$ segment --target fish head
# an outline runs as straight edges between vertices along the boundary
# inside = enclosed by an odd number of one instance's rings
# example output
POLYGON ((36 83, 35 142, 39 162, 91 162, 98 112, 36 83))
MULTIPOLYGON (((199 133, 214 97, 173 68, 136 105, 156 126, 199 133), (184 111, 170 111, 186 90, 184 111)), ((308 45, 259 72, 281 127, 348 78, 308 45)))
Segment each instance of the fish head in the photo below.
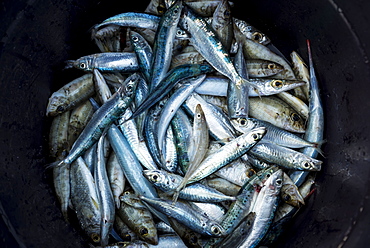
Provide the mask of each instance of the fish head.
POLYGON ((81 226, 85 231, 87 235, 91 240, 93 243, 98 244, 101 242, 101 229, 100 224, 96 223, 90 223, 85 225, 81 223, 81 226))
POLYGON ((137 73, 133 74, 128 78, 126 80, 120 88, 118 89, 117 94, 119 94, 120 98, 128 97, 132 97, 135 94, 137 86, 140 80, 140 77, 137 73))
POLYGON ((252 30, 252 31, 250 35, 251 40, 252 40, 263 45, 266 45, 270 43, 271 41, 266 35, 257 30, 252 30))
POLYGON ((267 187, 266 189, 269 195, 273 195, 275 196, 279 194, 283 185, 283 171, 280 169, 271 174, 271 175, 266 181, 264 185, 267 187))
POLYGON ((145 177, 152 183, 156 185, 165 184, 167 178, 164 171, 158 170, 144 170, 143 172, 145 177))
POLYGON ((135 192, 131 190, 126 190, 128 191, 123 192, 121 196, 119 197, 120 201, 126 204, 136 208, 139 209, 144 207, 145 208, 141 202, 141 201, 135 193, 135 192))
POLYGON ((300 166, 305 170, 314 171, 320 171, 321 169, 321 167, 322 161, 310 158, 306 159, 305 159, 300 162, 300 166))
POLYGON ((131 42, 135 45, 133 46, 139 47, 143 47, 145 44, 145 42, 142 36, 138 33, 134 31, 130 30, 130 34, 131 42))
POLYGON ((64 112, 68 110, 67 108, 68 104, 67 100, 66 95, 61 93, 57 91, 53 93, 49 100, 47 107, 46 115, 49 116, 55 116, 64 112))
POLYGON ((84 56, 76 60, 70 60, 66 61, 67 65, 66 64, 66 68, 70 68, 75 67, 73 68, 79 69, 85 71, 91 71, 94 69, 93 64, 94 55, 88 55, 88 56, 84 56))
POLYGON ((300 133, 304 133, 305 131, 305 123, 303 117, 301 117, 297 112, 289 111, 288 109, 287 113, 286 118, 284 125, 284 129, 288 130, 289 131, 300 133))
POLYGON ((176 25, 177 27, 178 21, 180 18, 182 10, 184 6, 182 1, 178 0, 165 12, 164 16, 163 14, 164 22, 170 25, 176 25))
POLYGON ((234 126, 236 130, 242 133, 246 133, 251 131, 253 129, 257 127, 257 123, 251 118, 237 118, 231 120, 232 125, 234 126))
POLYGON ((299 193, 298 189, 295 185, 289 184, 284 184, 281 189, 281 197, 284 202, 292 206, 296 207, 300 207, 302 203, 304 206, 304 200, 300 193, 299 193))
POLYGON ((253 128, 250 132, 247 133, 245 138, 246 138, 247 143, 244 144, 254 144, 258 142, 262 139, 266 132, 266 128, 264 127, 253 128))
POLYGON ((188 40, 189 38, 189 34, 183 30, 178 28, 175 35, 176 39, 188 40))
POLYGON ((148 226, 144 225, 140 225, 139 227, 138 225, 137 233, 141 239, 142 239, 148 243, 153 245, 157 245, 158 243, 158 238, 157 231, 155 227, 151 228, 148 226))
POLYGON ((225 231, 223 227, 220 224, 213 222, 209 224, 208 225, 210 234, 215 237, 221 237, 225 235, 225 231))
POLYGON ((272 73, 276 74, 284 70, 284 67, 281 65, 277 63, 271 61, 267 61, 263 63, 262 64, 263 69, 271 70, 272 73))

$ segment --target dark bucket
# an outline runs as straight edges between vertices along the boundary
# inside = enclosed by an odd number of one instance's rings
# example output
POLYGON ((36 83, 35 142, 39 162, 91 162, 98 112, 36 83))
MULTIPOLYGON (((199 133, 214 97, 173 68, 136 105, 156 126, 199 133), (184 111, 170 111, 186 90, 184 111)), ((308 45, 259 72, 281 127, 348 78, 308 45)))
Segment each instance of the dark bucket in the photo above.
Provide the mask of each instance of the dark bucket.
MULTIPOLYGON (((88 243, 77 228, 68 224, 63 219, 52 186, 49 172, 43 167, 47 162, 47 138, 50 119, 45 117, 47 101, 52 92, 81 74, 75 70, 63 70, 65 60, 73 59, 99 51, 90 39, 89 28, 114 14, 130 11, 143 11, 149 1, 117 1, 77 0, 53 1, 40 0, 22 1, 5 1, 0 4, 0 69, 0 107, 1 111, 0 132, 0 165, 0 211, 2 218, 0 226, 0 247, 75 247, 88 247, 88 243)), ((249 22, 267 34, 286 57, 294 49, 307 61, 306 38, 311 40, 314 62, 320 84, 326 118, 325 135, 327 142, 323 147, 325 155, 322 171, 317 174, 316 191, 277 243, 276 247, 299 247, 303 248, 320 247, 368 247, 370 242, 369 158, 370 74, 368 57, 370 49, 370 20, 368 16, 370 5, 367 1, 335 1, 330 0, 294 1, 269 0, 246 3, 234 1, 233 15, 249 22)))

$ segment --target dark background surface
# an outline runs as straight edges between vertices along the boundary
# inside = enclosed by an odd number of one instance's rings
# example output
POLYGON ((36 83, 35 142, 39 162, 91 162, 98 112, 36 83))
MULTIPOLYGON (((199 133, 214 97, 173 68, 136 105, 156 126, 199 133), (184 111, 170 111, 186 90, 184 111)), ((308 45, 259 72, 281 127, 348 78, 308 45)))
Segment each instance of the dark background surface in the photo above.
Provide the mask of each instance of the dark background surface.
MULTIPOLYGON (((0 198, 2 206, 0 212, 5 222, 0 220, 0 247, 89 247, 79 230, 66 223, 63 219, 50 182, 50 173, 42 166, 47 163, 47 136, 50 119, 45 117, 47 101, 52 92, 81 74, 74 70, 63 71, 64 61, 99 51, 91 40, 89 30, 93 25, 115 14, 130 11, 143 11, 149 1, 123 1, 71 0, 61 1, 32 0, 28 1, 4 1, 0 3, 0 119, 0 198)), ((234 1, 233 15, 249 22, 268 35, 276 46, 287 56, 294 49, 307 61, 306 39, 310 39, 316 71, 322 89, 321 93, 326 117, 325 134, 327 142, 323 147, 325 155, 322 171, 317 175, 316 191, 280 240, 276 247, 367 247, 370 241, 369 162, 370 70, 368 58, 370 51, 370 3, 366 1, 325 1, 321 0, 299 1, 266 0, 249 2, 234 1)))

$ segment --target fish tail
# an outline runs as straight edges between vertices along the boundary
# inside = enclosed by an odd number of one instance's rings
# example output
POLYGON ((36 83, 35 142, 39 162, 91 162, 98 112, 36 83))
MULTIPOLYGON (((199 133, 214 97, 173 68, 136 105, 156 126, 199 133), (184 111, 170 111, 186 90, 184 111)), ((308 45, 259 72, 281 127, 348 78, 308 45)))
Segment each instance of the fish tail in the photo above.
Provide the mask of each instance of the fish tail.
POLYGON ((323 157, 325 158, 324 152, 322 151, 320 147, 322 147, 320 146, 328 141, 325 139, 323 140, 322 140, 318 142, 313 142, 315 150, 323 157))
POLYGON ((63 161, 63 160, 61 161, 56 161, 45 165, 45 169, 47 170, 49 169, 53 169, 53 168, 67 165, 68 164, 63 161))

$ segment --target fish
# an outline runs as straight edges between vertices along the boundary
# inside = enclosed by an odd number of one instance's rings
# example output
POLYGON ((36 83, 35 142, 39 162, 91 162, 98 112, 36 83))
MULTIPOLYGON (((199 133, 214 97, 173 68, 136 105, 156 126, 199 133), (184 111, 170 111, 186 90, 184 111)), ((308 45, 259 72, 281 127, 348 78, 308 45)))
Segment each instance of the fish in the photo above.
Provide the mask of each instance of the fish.
POLYGON ((46 113, 47 116, 55 116, 64 112, 72 109, 90 98, 94 94, 93 79, 92 74, 86 74, 73 80, 67 84, 62 87, 51 95, 48 102, 46 113))
MULTIPOLYGON (((311 48, 309 40, 307 40, 308 52, 309 56, 310 86, 309 109, 309 117, 307 121, 307 130, 304 137, 307 140, 311 142, 320 142, 324 141, 324 114, 322 102, 321 102, 319 86, 315 71, 311 52, 311 48)), ((308 174, 303 172, 291 172, 290 175, 291 179, 299 186, 303 183, 308 174)), ((308 156, 315 158, 317 157, 319 152, 315 149, 307 147, 308 148, 303 148, 302 152, 308 156)))
POLYGON ((225 0, 151 0, 144 13, 126 12, 107 18, 90 29, 92 39, 100 52, 86 55, 74 60, 67 60, 65 69, 74 68, 85 74, 55 91, 49 99, 46 115, 52 118, 49 140, 51 164, 47 167, 53 169, 53 182, 63 217, 68 222, 74 210, 76 222, 92 244, 98 247, 252 247, 272 244, 284 230, 286 226, 308 200, 316 172, 320 171, 324 160, 317 157, 324 154, 320 147, 325 141, 323 132, 324 114, 312 58, 310 41, 307 41, 309 69, 297 52, 291 52, 291 62, 274 46, 268 36, 248 23, 232 16, 231 7, 235 4, 225 0))
POLYGON ((121 87, 116 93, 95 112, 80 135, 75 142, 70 151, 67 157, 61 161, 56 163, 57 166, 60 166, 64 164, 70 164, 81 155, 94 144, 96 143, 104 131, 117 119, 130 105, 133 99, 134 93, 136 89, 137 84, 137 80, 129 80, 126 84, 121 87))
POLYGON ((182 28, 187 31, 191 34, 190 41, 195 48, 205 59, 209 64, 219 72, 230 79, 230 81, 238 86, 242 84, 247 79, 244 79, 239 75, 231 61, 230 55, 226 50, 220 41, 215 33, 206 21, 195 13, 189 8, 185 7, 184 10, 184 16, 179 23, 182 28))
POLYGON ((109 181, 107 173, 104 151, 104 141, 107 137, 103 134, 99 139, 96 152, 97 152, 97 159, 95 160, 94 177, 96 185, 96 190, 98 198, 101 211, 101 224, 100 245, 104 246, 108 245, 109 234, 113 227, 114 218, 115 214, 115 207, 113 195, 111 190, 109 181))
POLYGON ((269 226, 270 226, 274 215, 272 214, 276 211, 278 203, 278 197, 283 183, 282 170, 278 170, 271 175, 266 181, 259 194, 258 195, 252 211, 256 213, 255 220, 253 223, 251 232, 242 241, 237 247, 244 248, 249 248, 256 247, 267 231, 269 226))
POLYGON ((108 159, 106 167, 107 167, 107 173, 115 203, 117 210, 120 206, 120 202, 119 197, 124 191, 125 186, 126 182, 123 171, 119 163, 118 162, 116 154, 113 152, 111 152, 108 159))
POLYGON ((182 1, 176 1, 164 14, 161 18, 155 38, 153 48, 153 57, 151 63, 151 70, 150 89, 151 93, 160 83, 167 73, 170 66, 173 46, 173 42, 175 37, 177 25, 179 21, 183 6, 182 1))
POLYGON ((143 240, 151 244, 156 245, 158 244, 158 236, 153 217, 151 213, 143 204, 139 202, 136 196, 133 191, 125 191, 122 196, 124 199, 121 203, 121 207, 116 211, 122 220, 122 221, 126 223, 128 227, 135 232, 135 234, 143 240), (136 206, 139 205, 139 207, 136 206))
POLYGON ((280 99, 275 96, 265 96, 267 97, 255 98, 249 98, 249 113, 251 117, 272 123, 272 124, 288 131, 299 133, 305 133, 305 124, 304 120, 297 111, 296 111, 286 103, 280 99))
POLYGON ((208 176, 214 172, 221 168, 230 162, 243 155, 244 154, 261 140, 266 131, 265 127, 262 127, 254 129, 249 133, 247 133, 240 136, 227 143, 223 146, 216 152, 206 157, 193 173, 191 175, 188 180, 188 184, 198 181, 208 176))
POLYGON ((66 61, 66 69, 73 68, 73 67, 80 70, 88 72, 97 69, 102 72, 135 72, 139 70, 139 66, 136 54, 132 52, 108 52, 106 53, 98 53, 85 56, 81 57, 76 60, 70 60, 66 61))
POLYGON ((73 162, 70 167, 71 196, 70 197, 73 208, 76 213, 79 223, 82 228, 89 238, 95 243, 100 243, 101 239, 101 206, 99 203, 99 199, 96 190, 96 186, 95 181, 90 171, 81 157, 77 157, 79 158, 73 162))
POLYGON ((178 201, 173 204, 171 200, 167 200, 159 198, 150 198, 143 196, 138 197, 159 211, 175 219, 179 222, 185 225, 189 228, 201 234, 208 236, 223 236, 223 228, 216 222, 203 215, 200 214, 194 210, 184 203, 178 201))
MULTIPOLYGON (((212 188, 199 183, 195 183, 180 189, 177 197, 190 201, 205 202, 212 202, 231 201, 235 200, 235 197, 225 195, 212 188)), ((179 175, 161 170, 144 170, 143 172, 146 177, 151 182, 159 189, 170 194, 174 192, 181 184, 183 178, 179 175)))

